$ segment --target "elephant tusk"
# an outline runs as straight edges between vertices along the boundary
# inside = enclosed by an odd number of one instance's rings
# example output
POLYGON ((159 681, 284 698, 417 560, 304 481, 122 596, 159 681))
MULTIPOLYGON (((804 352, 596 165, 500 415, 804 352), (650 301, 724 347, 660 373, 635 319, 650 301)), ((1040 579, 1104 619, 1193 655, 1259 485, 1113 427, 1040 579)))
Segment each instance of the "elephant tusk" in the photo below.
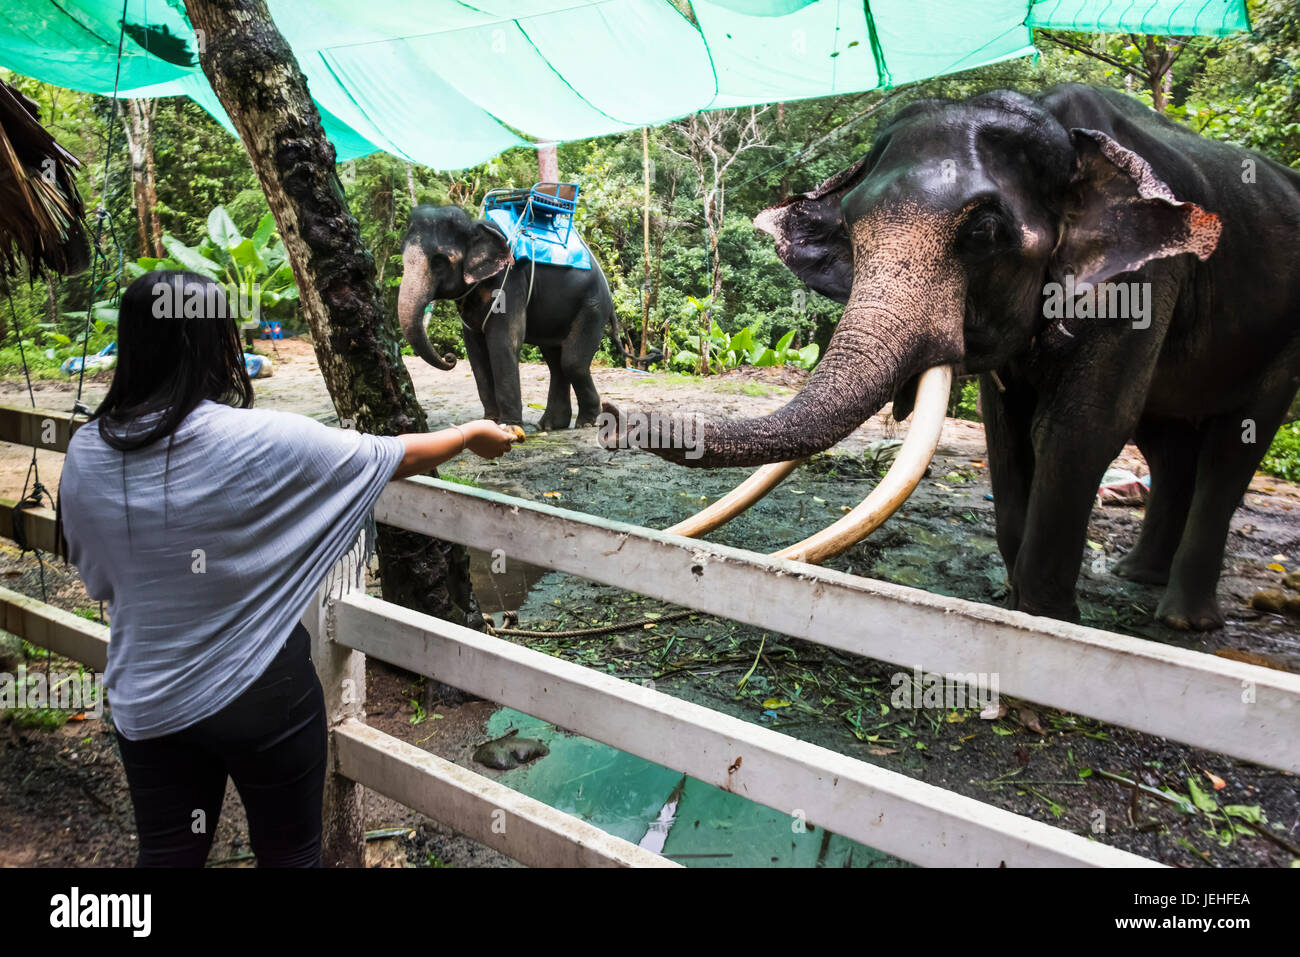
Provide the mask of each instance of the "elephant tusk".
POLYGON ((911 426, 897 455, 887 474, 865 499, 849 513, 821 531, 792 546, 774 553, 772 557, 816 564, 839 554, 866 537, 892 515, 908 497, 924 475, 935 452, 944 422, 953 374, 951 366, 936 366, 923 373, 919 381, 911 426))
POLYGON ((667 533, 693 538, 709 532, 725 524, 757 502, 807 459, 797 459, 788 461, 763 465, 733 490, 703 510, 667 529, 667 533))

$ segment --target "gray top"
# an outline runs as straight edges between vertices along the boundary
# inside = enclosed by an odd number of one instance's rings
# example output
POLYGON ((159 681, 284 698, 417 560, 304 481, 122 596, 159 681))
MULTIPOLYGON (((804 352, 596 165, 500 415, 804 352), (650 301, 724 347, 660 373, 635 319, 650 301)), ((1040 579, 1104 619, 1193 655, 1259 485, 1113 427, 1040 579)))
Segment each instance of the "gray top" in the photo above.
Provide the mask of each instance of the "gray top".
POLYGON ((112 624, 105 681, 117 729, 131 741, 171 734, 219 711, 261 676, 302 614, 327 572, 354 542, 372 506, 405 454, 401 440, 330 428, 301 415, 260 409, 237 409, 205 400, 177 427, 170 447, 166 438, 142 449, 122 453, 102 442, 96 422, 82 427, 69 443, 59 494, 70 561, 77 566, 90 597, 106 601, 112 624))

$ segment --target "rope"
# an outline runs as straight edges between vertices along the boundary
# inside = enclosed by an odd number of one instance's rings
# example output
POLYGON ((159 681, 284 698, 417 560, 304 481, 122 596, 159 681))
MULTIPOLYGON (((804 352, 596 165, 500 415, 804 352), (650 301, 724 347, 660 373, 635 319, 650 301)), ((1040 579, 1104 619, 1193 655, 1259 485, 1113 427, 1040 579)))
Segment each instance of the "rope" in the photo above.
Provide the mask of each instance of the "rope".
MULTIPOLYGON (((81 401, 93 310, 100 287, 96 280, 99 263, 105 258, 100 246, 103 236, 103 227, 106 220, 117 251, 118 265, 116 276, 119 291, 123 261, 121 246, 102 199, 107 199, 111 158, 117 121, 116 108, 129 0, 124 0, 123 5, 113 92, 114 116, 109 125, 104 163, 104 182, 101 202, 96 211, 96 230, 91 252, 90 290, 77 392, 72 412, 74 417, 79 412, 89 412, 81 401)), ((48 502, 49 506, 58 508, 53 497, 40 480, 36 448, 34 444, 20 500, 11 511, 13 539, 20 549, 20 557, 31 551, 37 556, 42 601, 48 603, 45 563, 41 553, 27 541, 22 513, 48 502)), ((21 330, 9 286, 5 284, 5 294, 9 304, 13 328, 17 337, 26 385, 32 409, 37 409, 21 330)), ((48 680, 49 659, 47 655, 46 664, 48 680)), ((99 615, 102 622, 102 601, 99 615)))
MULTIPOLYGON (((42 602, 48 602, 44 560, 39 551, 31 546, 26 538, 22 511, 41 507, 43 500, 54 506, 53 498, 40 481, 36 448, 34 445, 21 496, 11 513, 13 539, 20 549, 20 558, 30 551, 37 555, 42 602)), ((5 284, 5 293, 11 313, 11 322, 17 336, 26 384, 32 408, 36 408, 28 363, 26 359, 22 333, 8 284, 5 284)))
POLYGON ((509 636, 535 638, 560 638, 594 636, 641 628, 648 624, 660 624, 678 620, 700 613, 688 610, 656 618, 646 618, 603 626, 555 631, 542 631, 511 628, 495 628, 485 619, 487 633, 494 636, 509 636))
MULTIPOLYGON (((100 246, 106 221, 117 252, 117 262, 116 278, 119 293, 123 259, 122 250, 111 219, 104 204, 108 198, 110 163, 118 119, 117 110, 120 77, 129 0, 123 0, 113 93, 113 117, 109 125, 104 162, 104 178, 100 204, 96 211, 96 227, 92 253, 89 302, 87 309, 80 369, 78 375, 77 391, 72 411, 74 417, 79 413, 89 414, 90 409, 83 404, 82 397, 93 311, 99 289, 96 280, 100 260, 105 259, 100 246)), ((103 283, 109 281, 106 274, 103 283)))

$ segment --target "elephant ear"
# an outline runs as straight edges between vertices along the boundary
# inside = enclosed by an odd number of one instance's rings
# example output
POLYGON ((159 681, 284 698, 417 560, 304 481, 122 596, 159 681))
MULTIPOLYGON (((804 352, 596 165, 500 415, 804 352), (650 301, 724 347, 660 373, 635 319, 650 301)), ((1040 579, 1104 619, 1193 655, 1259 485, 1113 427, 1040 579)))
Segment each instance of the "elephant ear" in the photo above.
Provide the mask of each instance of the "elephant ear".
POLYGON ((1177 200, 1169 186, 1159 179, 1147 161, 1100 131, 1076 128, 1070 132, 1078 161, 1064 215, 1064 227, 1055 256, 1054 270, 1059 275, 1074 273, 1076 283, 1098 283, 1137 269, 1150 261, 1190 252, 1205 261, 1217 246, 1222 226, 1218 216, 1193 203, 1177 200))
POLYGON ((796 195, 762 211, 754 220, 755 227, 775 237, 777 255, 797 276, 817 292, 841 303, 847 303, 852 283, 852 250, 841 212, 841 202, 845 194, 858 185, 864 175, 868 157, 858 162, 827 180, 813 191, 796 195))
POLYGON ((513 262, 513 257, 506 237, 495 225, 487 222, 479 222, 475 225, 464 260, 463 274, 466 281, 472 283, 480 282, 496 275, 513 262))

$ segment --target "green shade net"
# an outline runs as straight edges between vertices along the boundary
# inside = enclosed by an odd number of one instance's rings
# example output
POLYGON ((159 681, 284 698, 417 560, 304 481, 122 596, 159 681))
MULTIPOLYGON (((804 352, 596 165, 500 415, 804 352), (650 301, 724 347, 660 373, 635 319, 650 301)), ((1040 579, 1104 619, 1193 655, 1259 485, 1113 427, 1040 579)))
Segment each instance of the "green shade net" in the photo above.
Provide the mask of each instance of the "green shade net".
MULTIPOLYGON (((268 0, 275 22, 294 50, 340 161, 380 150, 439 169, 463 169, 532 139, 565 142, 664 122, 696 111, 849 93, 897 85, 1034 53, 1031 28, 1216 36, 1250 27, 1242 0, 694 0, 694 22, 665 0, 330 0, 268 0)), ((5 0, 5 22, 0 25, 0 66, 63 87, 109 95, 114 88, 123 2, 114 0, 5 0)), ((123 97, 192 96, 230 130, 230 124, 196 63, 196 39, 180 0, 127 0, 118 89, 123 97)))

